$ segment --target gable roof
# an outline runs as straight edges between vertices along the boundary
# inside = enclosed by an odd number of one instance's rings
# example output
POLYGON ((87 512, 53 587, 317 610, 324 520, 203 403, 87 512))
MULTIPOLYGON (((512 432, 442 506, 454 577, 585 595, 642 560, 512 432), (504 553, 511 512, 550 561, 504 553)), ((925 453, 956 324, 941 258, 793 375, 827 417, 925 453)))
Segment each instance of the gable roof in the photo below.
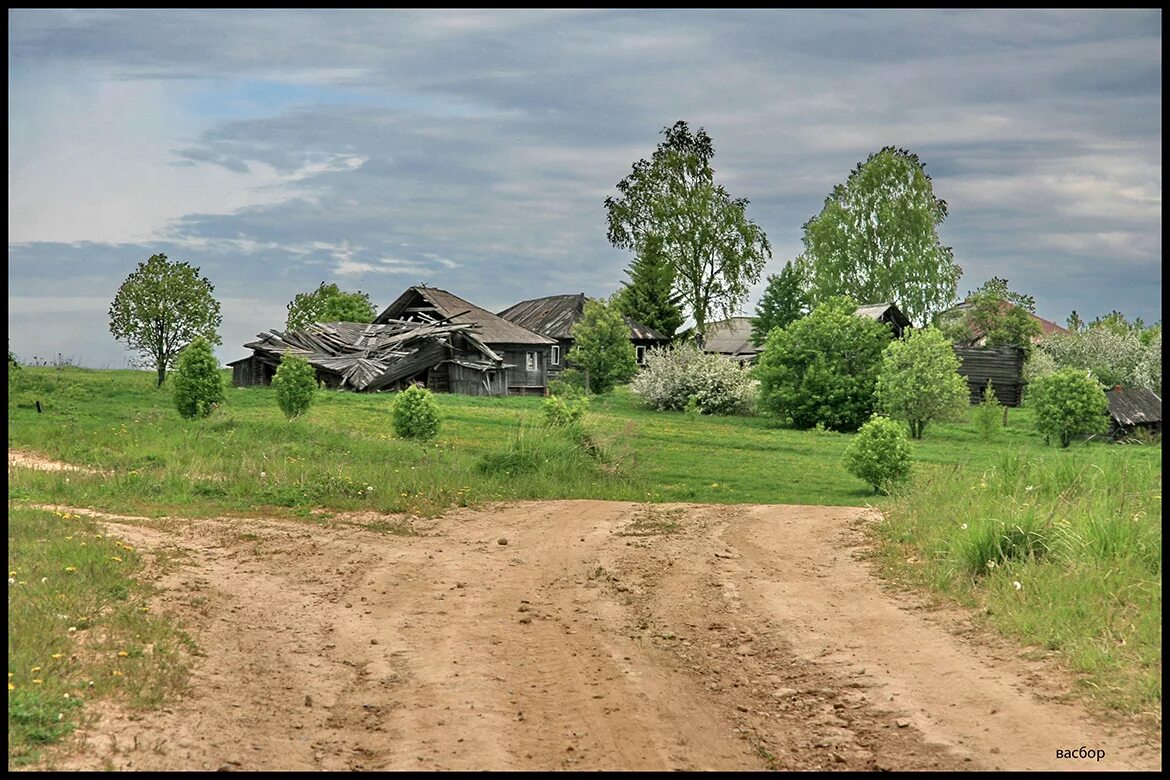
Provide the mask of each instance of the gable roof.
POLYGON ((733 317, 728 319, 708 324, 703 343, 703 350, 732 356, 748 356, 758 354, 761 350, 753 344, 751 336, 752 326, 752 317, 733 317))
POLYGON ((861 305, 854 311, 855 315, 866 317, 875 320, 893 322, 901 328, 911 327, 912 323, 909 318, 893 303, 875 303, 861 305))
POLYGON ((373 321, 377 324, 384 324, 396 320, 419 321, 423 322, 444 320, 461 324, 473 324, 478 326, 476 334, 479 339, 488 344, 515 344, 554 345, 553 340, 498 316, 442 289, 423 286, 411 286, 373 321))
MULTIPOLYGON (((573 326, 583 318, 585 303, 588 299, 583 293, 547 296, 520 302, 500 312, 499 316, 523 327, 554 339, 571 339, 573 326)), ((651 327, 643 325, 624 315, 622 316, 630 330, 630 339, 668 341, 666 337, 651 327)))
MULTIPOLYGON (((1031 312, 1026 312, 1031 319, 1039 324, 1041 331, 1040 335, 1033 338, 1033 342, 1038 342, 1044 338, 1058 334, 1068 334, 1072 332, 1054 322, 1040 317, 1031 312)), ((972 338, 961 343, 965 346, 980 346, 985 339, 986 334, 979 332, 975 332, 972 338)), ((971 307, 970 303, 966 300, 941 313, 942 316, 965 311, 971 307)), ((1015 305, 1007 301, 1000 301, 1001 311, 1010 308, 1015 308, 1015 305)))

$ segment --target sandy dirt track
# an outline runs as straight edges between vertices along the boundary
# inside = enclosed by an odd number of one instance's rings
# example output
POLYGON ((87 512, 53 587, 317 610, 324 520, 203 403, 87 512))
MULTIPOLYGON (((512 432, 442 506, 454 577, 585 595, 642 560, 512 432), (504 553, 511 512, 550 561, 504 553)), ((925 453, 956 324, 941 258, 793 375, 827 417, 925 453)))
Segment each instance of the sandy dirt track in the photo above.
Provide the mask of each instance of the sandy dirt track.
POLYGON ((885 590, 862 558, 867 511, 837 507, 653 505, 595 501, 518 502, 410 522, 414 537, 380 533, 363 528, 375 515, 323 518, 318 524, 270 519, 150 520, 96 514, 111 532, 150 555, 162 551, 180 564, 152 571, 162 589, 153 606, 184 624, 205 654, 193 659, 191 694, 160 711, 137 717, 111 706, 41 768, 151 770, 444 770, 1059 769, 1160 769, 1160 747, 1121 727, 1106 728, 1063 699, 1051 670, 1007 647, 973 641, 960 620, 921 610, 908 596, 885 590), (1107 752, 1102 762, 1056 758, 1056 750, 1083 746, 1107 752))

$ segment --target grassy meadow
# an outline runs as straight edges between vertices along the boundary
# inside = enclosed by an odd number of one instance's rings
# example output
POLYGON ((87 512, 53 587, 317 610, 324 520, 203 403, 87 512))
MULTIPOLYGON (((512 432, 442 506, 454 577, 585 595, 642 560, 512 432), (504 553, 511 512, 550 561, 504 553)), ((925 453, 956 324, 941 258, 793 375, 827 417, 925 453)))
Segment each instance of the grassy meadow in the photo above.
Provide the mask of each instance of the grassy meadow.
MULTIPOLYGON (((77 533, 65 544, 59 536, 79 522, 28 508, 43 503, 153 516, 261 515, 310 518, 314 509, 438 515, 449 508, 503 500, 585 498, 646 502, 781 503, 879 507, 886 519, 876 527, 877 555, 888 577, 971 607, 987 626, 1056 657, 1077 675, 1085 695, 1105 709, 1161 719, 1161 446, 1114 445, 1103 441, 1077 442, 1067 450, 1044 444, 1027 409, 1009 409, 1007 426, 984 440, 973 422, 930 425, 923 440, 910 443, 915 467, 911 483, 893 496, 873 496, 871 487, 845 471, 840 462, 850 434, 792 430, 766 417, 716 417, 644 410, 625 388, 591 400, 583 437, 542 426, 541 398, 436 396, 442 421, 437 441, 421 444, 395 437, 390 413, 395 395, 320 391, 306 416, 286 421, 270 388, 229 388, 226 403, 205 420, 183 421, 174 409, 169 387, 156 388, 151 373, 49 366, 9 371, 8 446, 95 471, 9 471, 9 758, 23 756, 54 730, 14 725, 14 712, 35 725, 41 703, 32 684, 63 699, 83 677, 104 681, 105 668, 61 675, 61 690, 30 682, 30 670, 68 648, 58 641, 56 621, 18 623, 24 609, 57 612, 53 583, 68 566, 95 579, 69 578, 100 601, 112 589, 129 594, 121 603, 137 604, 130 579, 117 588, 104 577, 131 577, 132 565, 125 555, 114 569, 75 558, 77 533)), ((162 679, 178 679, 171 653, 151 657, 162 679)), ((126 628, 133 637, 170 629, 126 628)), ((105 614, 75 607, 60 614, 105 614)))

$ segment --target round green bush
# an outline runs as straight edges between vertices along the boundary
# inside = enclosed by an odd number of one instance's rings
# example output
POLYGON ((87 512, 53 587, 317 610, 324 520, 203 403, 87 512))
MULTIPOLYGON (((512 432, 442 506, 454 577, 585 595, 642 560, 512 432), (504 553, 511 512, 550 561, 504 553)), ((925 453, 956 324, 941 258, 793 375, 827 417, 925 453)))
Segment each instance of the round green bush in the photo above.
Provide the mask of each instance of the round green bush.
POLYGON ((909 478, 911 461, 908 439, 904 428, 898 423, 884 416, 875 415, 861 427, 847 447, 843 457, 844 466, 849 472, 873 485, 875 494, 880 491, 888 493, 891 487, 909 478))
POLYGON ((180 416, 191 419, 208 416, 214 408, 225 400, 223 380, 210 343, 200 335, 183 349, 178 360, 173 381, 173 399, 180 416))
POLYGON ((1107 427, 1108 400, 1100 383, 1084 370, 1073 368, 1065 368, 1038 379, 1029 387, 1029 404, 1034 409, 1036 429, 1042 434, 1056 438, 1062 447, 1068 447, 1073 437, 1078 434, 1090 434, 1103 432, 1107 427))
POLYGON ((400 393, 393 410, 393 418, 395 431, 399 437, 421 440, 430 440, 437 436, 439 425, 438 407, 430 391, 418 385, 413 385, 400 393))
POLYGON ((304 359, 287 353, 283 355, 272 382, 279 407, 290 420, 306 412, 311 405, 317 387, 316 370, 304 359))

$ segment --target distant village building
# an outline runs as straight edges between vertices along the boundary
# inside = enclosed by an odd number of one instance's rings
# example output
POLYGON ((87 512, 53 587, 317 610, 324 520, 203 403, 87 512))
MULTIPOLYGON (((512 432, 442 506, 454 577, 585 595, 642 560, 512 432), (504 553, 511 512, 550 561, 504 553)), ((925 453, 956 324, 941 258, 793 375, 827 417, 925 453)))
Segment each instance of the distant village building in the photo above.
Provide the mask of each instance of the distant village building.
POLYGON ((360 391, 400 390, 412 384, 421 384, 437 392, 454 392, 471 395, 503 395, 507 392, 505 360, 477 337, 475 324, 388 321, 382 324, 338 322, 310 324, 304 328, 286 331, 272 330, 258 335, 257 340, 243 345, 253 351, 252 355, 228 364, 233 370, 233 385, 240 387, 270 384, 284 354, 290 354, 305 359, 316 371, 318 381, 332 388, 360 391))
MULTIPOLYGON (((583 319, 586 297, 583 293, 547 296, 520 302, 500 312, 498 316, 524 328, 554 340, 557 344, 552 348, 549 369, 550 378, 555 378, 566 366, 566 358, 573 345, 572 328, 583 319)), ((670 340, 651 327, 643 325, 623 315, 625 321, 630 330, 630 341, 635 347, 637 364, 644 364, 646 351, 651 348, 665 346, 670 340)))
MULTIPOLYGON (((1028 311, 1028 316, 1040 326, 1040 334, 1032 338, 1032 343, 1037 343, 1053 335, 1068 335, 1071 331, 1053 322, 1040 317, 1028 311)), ((951 320, 963 315, 972 305, 965 301, 939 314, 940 321, 951 320)), ((986 342, 986 334, 977 330, 970 338, 956 343, 956 346, 965 347, 985 346, 986 342)), ((1000 301, 1001 311, 1015 306, 1009 302, 1000 301)))
POLYGON ((558 346, 556 341, 507 320, 442 289, 421 285, 408 288, 375 319, 375 324, 398 320, 431 323, 445 322, 476 325, 475 336, 502 358, 506 372, 506 387, 509 394, 546 394, 553 348, 558 346))
POLYGON ((1160 396, 1150 390, 1142 388, 1129 388, 1118 385, 1106 391, 1108 403, 1109 425, 1108 434, 1115 440, 1125 438, 1140 430, 1153 434, 1160 435, 1162 431, 1161 404, 1160 396))
POLYGON ((854 311, 857 316, 866 317, 889 325, 895 339, 903 338, 907 329, 911 327, 911 320, 893 303, 875 303, 861 305, 854 311))
MULTIPOLYGON (((743 364, 754 362, 763 348, 754 345, 752 341, 752 317, 733 317, 707 324, 702 346, 703 352, 722 355, 743 364)), ((688 340, 693 340, 692 330, 682 336, 688 340)))
POLYGON ((954 351, 960 362, 958 373, 966 380, 969 390, 971 404, 981 404, 990 381, 998 402, 1007 407, 1017 407, 1021 404, 1026 383, 1023 377, 1025 354, 1023 349, 1016 347, 969 347, 953 346, 954 351))

